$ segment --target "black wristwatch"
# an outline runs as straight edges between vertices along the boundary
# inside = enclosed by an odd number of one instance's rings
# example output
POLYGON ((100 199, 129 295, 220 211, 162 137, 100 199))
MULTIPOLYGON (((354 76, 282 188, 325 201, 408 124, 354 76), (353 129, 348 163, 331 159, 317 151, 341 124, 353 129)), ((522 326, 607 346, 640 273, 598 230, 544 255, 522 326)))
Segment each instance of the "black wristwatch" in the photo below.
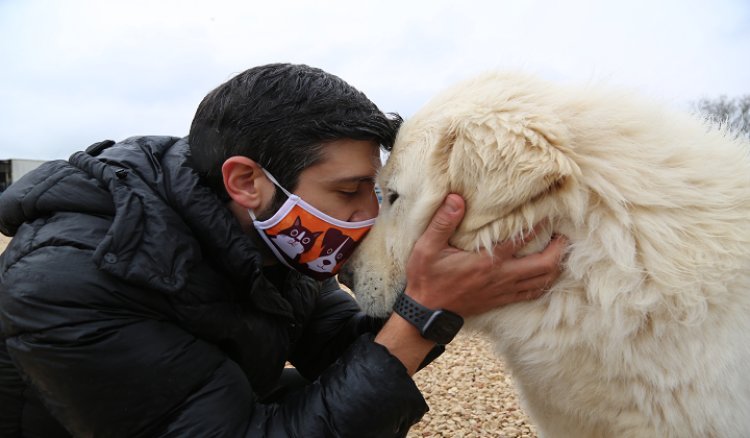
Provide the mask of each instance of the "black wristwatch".
POLYGON ((398 297, 393 307, 394 311, 417 328, 425 339, 431 340, 441 345, 446 345, 452 340, 462 327, 464 321, 462 317, 455 313, 442 309, 433 310, 421 305, 402 292, 398 297))

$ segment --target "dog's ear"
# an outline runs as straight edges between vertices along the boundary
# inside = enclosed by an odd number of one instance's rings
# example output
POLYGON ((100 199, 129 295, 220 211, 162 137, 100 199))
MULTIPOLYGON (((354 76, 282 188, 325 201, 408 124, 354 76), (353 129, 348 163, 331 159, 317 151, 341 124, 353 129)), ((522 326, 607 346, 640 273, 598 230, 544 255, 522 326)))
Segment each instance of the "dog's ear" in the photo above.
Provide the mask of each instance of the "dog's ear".
POLYGON ((450 191, 463 194, 472 213, 472 219, 480 223, 487 223, 505 216, 515 209, 553 190, 557 190, 565 186, 567 180, 580 172, 570 148, 570 137, 563 123, 555 118, 527 115, 520 116, 511 112, 494 112, 477 117, 458 120, 450 124, 434 156, 438 169, 450 178, 450 191))

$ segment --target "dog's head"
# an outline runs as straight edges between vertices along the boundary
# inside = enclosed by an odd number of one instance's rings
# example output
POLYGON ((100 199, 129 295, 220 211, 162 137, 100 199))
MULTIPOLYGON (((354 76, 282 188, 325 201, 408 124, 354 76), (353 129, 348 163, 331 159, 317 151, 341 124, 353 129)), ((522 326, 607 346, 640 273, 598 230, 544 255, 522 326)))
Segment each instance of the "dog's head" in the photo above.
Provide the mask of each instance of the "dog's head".
POLYGON ((466 214, 450 243, 466 251, 493 247, 494 242, 520 237, 538 221, 561 214, 565 203, 560 196, 571 188, 579 171, 571 151, 568 129, 538 95, 544 93, 545 83, 515 75, 489 74, 461 84, 442 94, 403 124, 390 157, 378 177, 383 197, 379 216, 373 229, 347 265, 345 277, 366 312, 382 316, 388 314, 397 294, 405 286, 405 267, 412 248, 438 207, 449 193, 458 193, 466 202, 466 214))

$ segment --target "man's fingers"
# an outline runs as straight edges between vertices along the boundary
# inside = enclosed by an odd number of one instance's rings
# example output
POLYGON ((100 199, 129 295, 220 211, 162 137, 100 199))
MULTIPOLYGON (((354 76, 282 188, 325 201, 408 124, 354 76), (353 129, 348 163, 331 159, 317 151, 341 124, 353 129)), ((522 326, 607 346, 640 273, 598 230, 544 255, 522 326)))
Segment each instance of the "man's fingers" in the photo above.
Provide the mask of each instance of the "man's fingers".
POLYGON ((426 250, 435 249, 439 249, 446 245, 461 221, 465 212, 463 199, 459 195, 453 194, 449 194, 436 212, 420 240, 426 250))
POLYGON ((560 235, 554 235, 547 247, 543 250, 541 254, 543 257, 552 259, 555 265, 559 265, 562 261, 566 253, 567 247, 569 242, 566 236, 560 235))
POLYGON ((505 255, 509 256, 513 255, 525 246, 527 242, 534 238, 543 228, 549 224, 549 219, 544 219, 535 225, 532 229, 528 231, 520 238, 510 239, 496 245, 493 252, 496 256, 504 258, 505 255))
POLYGON ((533 300, 539 298, 544 295, 547 291, 546 289, 531 289, 533 290, 529 290, 519 293, 519 298, 523 300, 533 300))
MULTIPOLYGON (((568 243, 568 239, 564 236, 560 235, 554 235, 552 239, 548 244, 541 252, 531 254, 518 258, 508 258, 505 263, 520 263, 535 268, 528 272, 527 278, 533 277, 558 268, 565 255, 568 243)), ((516 246, 521 247, 526 243, 518 243, 509 241, 495 247, 494 253, 496 257, 511 256, 517 251, 516 246)))
POLYGON ((517 250, 522 249, 525 244, 531 240, 540 232, 546 227, 549 226, 549 219, 546 218, 535 224, 533 228, 524 234, 522 238, 515 241, 515 245, 517 250))
POLYGON ((522 280, 516 283, 515 288, 519 291, 532 291, 545 290, 551 286, 553 282, 554 278, 549 274, 545 274, 534 277, 522 280))
POLYGON ((539 298, 544 295, 547 291, 541 288, 536 288, 534 289, 524 290, 511 294, 505 294, 498 296, 493 304, 496 306, 501 306, 514 303, 533 300, 539 298))

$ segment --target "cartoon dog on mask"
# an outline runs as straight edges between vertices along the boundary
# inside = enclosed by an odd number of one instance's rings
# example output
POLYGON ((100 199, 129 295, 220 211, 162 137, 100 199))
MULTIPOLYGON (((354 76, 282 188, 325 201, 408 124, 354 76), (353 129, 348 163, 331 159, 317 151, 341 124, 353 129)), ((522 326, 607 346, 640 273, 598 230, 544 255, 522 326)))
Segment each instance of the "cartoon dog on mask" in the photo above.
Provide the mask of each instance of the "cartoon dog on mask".
POLYGON ((316 272, 332 272, 336 265, 347 257, 356 245, 357 241, 348 236, 346 236, 337 229, 331 228, 326 233, 323 238, 322 247, 319 257, 307 263, 308 268, 316 272))
POLYGON ((588 87, 565 86, 514 73, 488 73, 446 91, 404 123, 388 161, 377 179, 385 199, 375 226, 346 267, 359 302, 369 314, 387 316, 405 281, 405 266, 412 247, 447 193, 459 193, 466 201, 466 215, 450 243, 465 250, 484 250, 503 240, 516 238, 547 217, 550 225, 523 249, 525 254, 542 250, 552 233, 565 234, 571 242, 560 280, 539 300, 510 305, 467 320, 467 326, 488 335, 511 370, 525 408, 543 437, 750 437, 750 193, 750 145, 720 129, 713 129, 695 118, 623 93, 588 87))

